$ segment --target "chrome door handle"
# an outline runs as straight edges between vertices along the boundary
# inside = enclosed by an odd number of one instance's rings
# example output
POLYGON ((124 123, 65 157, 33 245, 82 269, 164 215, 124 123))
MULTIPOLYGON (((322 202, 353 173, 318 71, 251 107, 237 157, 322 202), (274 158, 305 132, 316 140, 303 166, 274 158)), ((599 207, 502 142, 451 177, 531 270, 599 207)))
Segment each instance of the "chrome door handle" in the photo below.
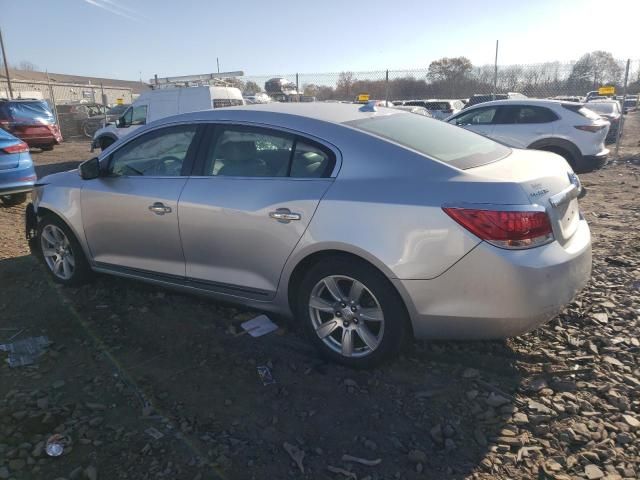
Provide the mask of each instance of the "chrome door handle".
POLYGON ((287 208, 278 208, 277 210, 269 213, 270 217, 282 223, 288 223, 294 220, 301 220, 301 214, 292 212, 287 208))
POLYGON ((149 206, 148 209, 154 213, 158 215, 163 215, 166 213, 171 213, 172 211, 171 207, 166 206, 161 202, 155 202, 155 203, 149 206))

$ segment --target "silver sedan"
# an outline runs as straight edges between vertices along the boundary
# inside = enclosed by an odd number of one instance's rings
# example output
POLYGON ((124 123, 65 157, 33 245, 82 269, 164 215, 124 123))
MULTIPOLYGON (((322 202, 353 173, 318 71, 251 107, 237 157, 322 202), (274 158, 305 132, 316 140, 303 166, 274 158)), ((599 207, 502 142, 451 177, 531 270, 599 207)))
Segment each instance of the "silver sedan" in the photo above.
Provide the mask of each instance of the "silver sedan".
POLYGON ((51 276, 61 284, 79 284, 93 271, 137 279, 293 317, 325 356, 351 366, 371 366, 398 352, 409 337, 437 339, 481 339, 514 336, 536 328, 556 315, 589 280, 591 268, 590 231, 579 209, 580 182, 564 159, 552 153, 511 149, 479 135, 435 120, 394 109, 350 104, 271 104, 190 113, 163 119, 139 129, 73 171, 47 176, 37 187, 27 211, 27 228, 51 276))

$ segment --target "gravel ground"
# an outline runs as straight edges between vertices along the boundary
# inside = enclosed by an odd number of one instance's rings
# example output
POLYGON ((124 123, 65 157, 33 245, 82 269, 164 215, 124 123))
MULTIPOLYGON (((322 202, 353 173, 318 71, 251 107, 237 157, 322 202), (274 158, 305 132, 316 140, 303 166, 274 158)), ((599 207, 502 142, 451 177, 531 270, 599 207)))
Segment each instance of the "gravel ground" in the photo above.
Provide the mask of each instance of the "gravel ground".
MULTIPOLYGON (((256 313, 130 281, 99 276, 93 283, 78 289, 61 288, 49 282, 42 267, 29 254, 23 235, 23 207, 0 208, 0 342, 45 334, 54 342, 34 366, 15 368, 0 363, 0 479, 227 479, 302 478, 325 479, 532 479, 635 479, 640 477, 640 327, 640 280, 639 259, 640 114, 630 114, 621 160, 581 178, 589 193, 580 203, 593 232, 594 270, 590 285, 560 316, 535 332, 503 342, 418 342, 398 361, 373 371, 353 371, 320 361, 305 341, 285 325, 275 334, 257 339, 237 335, 239 324, 256 313), (52 458, 43 453, 44 442, 53 433, 65 434, 67 443, 63 456, 52 458), (269 365, 277 383, 263 386, 255 368, 269 365)), ((90 156, 87 143, 66 143, 51 152, 32 152, 40 173, 71 167, 90 156)))

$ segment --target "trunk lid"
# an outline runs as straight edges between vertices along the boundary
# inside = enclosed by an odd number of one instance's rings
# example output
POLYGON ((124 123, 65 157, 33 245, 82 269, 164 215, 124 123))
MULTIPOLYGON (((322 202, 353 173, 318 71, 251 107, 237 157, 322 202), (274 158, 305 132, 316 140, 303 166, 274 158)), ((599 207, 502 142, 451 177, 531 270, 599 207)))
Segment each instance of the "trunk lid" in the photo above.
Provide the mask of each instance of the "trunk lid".
POLYGON ((549 217, 554 233, 555 238, 562 244, 566 243, 577 230, 580 218, 580 212, 577 198, 579 191, 579 180, 565 160, 556 154, 542 151, 513 149, 512 153, 502 160, 478 167, 466 170, 465 172, 476 176, 494 180, 517 183, 524 191, 531 204, 544 207, 549 217))

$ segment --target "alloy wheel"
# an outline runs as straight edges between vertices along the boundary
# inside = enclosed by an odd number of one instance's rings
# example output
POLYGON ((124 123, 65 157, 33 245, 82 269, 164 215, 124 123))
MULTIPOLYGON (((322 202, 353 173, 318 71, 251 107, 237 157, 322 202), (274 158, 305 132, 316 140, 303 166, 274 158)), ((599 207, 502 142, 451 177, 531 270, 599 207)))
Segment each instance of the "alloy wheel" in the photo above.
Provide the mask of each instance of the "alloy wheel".
POLYGON ((67 280, 71 279, 75 270, 75 258, 69 241, 66 235, 62 229, 53 224, 49 224, 44 226, 41 233, 41 244, 42 254, 48 267, 55 276, 63 280, 67 280))
POLYGON ((359 358, 371 354, 381 343, 384 333, 384 316, 380 303, 373 293, 361 282, 350 277, 339 275, 330 275, 319 281, 312 289, 309 301, 309 312, 313 328, 320 339, 333 351, 345 357, 359 358))

